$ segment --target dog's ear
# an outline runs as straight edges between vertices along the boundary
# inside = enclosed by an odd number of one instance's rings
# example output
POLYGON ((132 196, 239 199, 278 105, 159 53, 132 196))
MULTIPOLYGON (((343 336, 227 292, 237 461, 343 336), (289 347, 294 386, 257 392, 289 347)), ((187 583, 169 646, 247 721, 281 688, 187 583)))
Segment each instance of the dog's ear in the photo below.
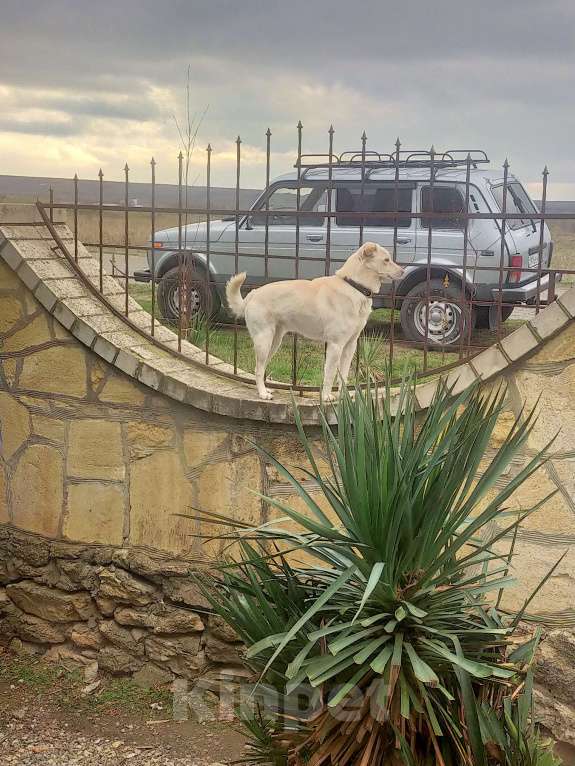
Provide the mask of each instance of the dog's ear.
POLYGON ((373 256, 377 250, 378 245, 372 242, 367 242, 362 246, 361 251, 361 255, 362 259, 367 260, 373 256))

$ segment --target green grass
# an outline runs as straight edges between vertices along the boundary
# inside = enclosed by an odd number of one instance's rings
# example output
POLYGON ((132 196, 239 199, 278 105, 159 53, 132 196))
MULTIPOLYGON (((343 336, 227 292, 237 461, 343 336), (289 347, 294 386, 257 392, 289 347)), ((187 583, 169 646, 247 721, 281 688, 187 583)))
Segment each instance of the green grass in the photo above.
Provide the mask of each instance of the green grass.
POLYGON ((161 689, 142 689, 129 679, 117 678, 109 680, 104 688, 93 700, 94 706, 103 709, 120 709, 128 713, 150 713, 150 707, 151 703, 161 704, 163 709, 163 717, 171 716, 172 696, 169 690, 161 689))
POLYGON ((4 657, 0 667, 0 682, 13 683, 21 684, 31 689, 42 690, 52 686, 60 679, 65 676, 73 680, 76 678, 75 673, 70 673, 55 665, 49 665, 33 658, 9 658, 4 657))
MULTIPOLYGON (((431 370, 459 361, 459 344, 451 351, 428 351, 426 356, 422 349, 404 347, 394 344, 393 355, 390 354, 390 341, 393 321, 394 338, 400 340, 402 336, 398 312, 390 309, 378 309, 372 312, 366 331, 359 344, 359 356, 352 364, 350 382, 363 382, 369 374, 374 377, 382 376, 390 366, 394 378, 401 377, 407 365, 421 372, 424 368, 431 370)), ((204 349, 208 334, 209 353, 230 364, 234 362, 234 328, 230 325, 213 324, 206 333, 205 321, 194 322, 188 333, 188 341, 204 349)), ((324 345, 301 338, 297 339, 295 384, 318 386, 322 383, 324 358, 324 345)), ((284 383, 292 383, 293 339, 289 334, 268 366, 268 377, 284 383)), ((253 373, 255 368, 255 359, 251 338, 242 324, 236 327, 237 341, 237 368, 253 373)), ((151 288, 146 285, 132 285, 130 289, 131 295, 150 314, 152 309, 151 288)), ((473 345, 487 346, 495 341, 495 333, 484 330, 474 332, 473 345)), ((523 322, 510 319, 504 325, 504 335, 515 329, 523 322)), ((171 326, 160 316, 156 305, 156 316, 159 322, 171 326)))

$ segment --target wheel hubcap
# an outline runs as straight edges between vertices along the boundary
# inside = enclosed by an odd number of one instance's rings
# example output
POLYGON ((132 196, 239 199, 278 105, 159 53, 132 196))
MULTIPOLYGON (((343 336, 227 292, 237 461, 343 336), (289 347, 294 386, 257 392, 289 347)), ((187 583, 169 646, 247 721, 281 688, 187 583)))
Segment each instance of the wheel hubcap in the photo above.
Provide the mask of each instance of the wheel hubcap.
POLYGON ((426 337, 436 343, 443 344, 453 343, 460 337, 461 309, 457 304, 431 298, 428 311, 426 301, 420 301, 416 306, 414 314, 414 321, 417 331, 422 337, 426 337))
POLYGON ((176 316, 180 314, 180 306, 185 307, 187 303, 189 317, 195 316, 201 310, 201 295, 198 289, 192 285, 185 285, 180 300, 180 289, 177 285, 170 291, 169 300, 171 312, 176 316))

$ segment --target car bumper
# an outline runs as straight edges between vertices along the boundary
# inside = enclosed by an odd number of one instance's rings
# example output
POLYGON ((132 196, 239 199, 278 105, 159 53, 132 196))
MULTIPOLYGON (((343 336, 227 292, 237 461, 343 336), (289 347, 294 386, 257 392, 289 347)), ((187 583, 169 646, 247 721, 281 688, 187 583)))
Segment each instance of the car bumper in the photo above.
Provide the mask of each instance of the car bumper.
POLYGON ((150 283, 152 280, 151 270, 149 269, 139 271, 134 271, 134 281, 141 283, 150 283))
MULTIPOLYGON (((514 287, 504 286, 501 291, 501 297, 504 302, 509 303, 528 303, 534 301, 538 295, 548 290, 550 286, 551 278, 548 273, 541 276, 541 280, 534 279, 524 284, 514 287)), ((495 288, 491 291, 493 299, 498 299, 500 293, 499 288, 495 288)), ((562 275, 559 273, 554 275, 554 282, 561 281, 562 275)))

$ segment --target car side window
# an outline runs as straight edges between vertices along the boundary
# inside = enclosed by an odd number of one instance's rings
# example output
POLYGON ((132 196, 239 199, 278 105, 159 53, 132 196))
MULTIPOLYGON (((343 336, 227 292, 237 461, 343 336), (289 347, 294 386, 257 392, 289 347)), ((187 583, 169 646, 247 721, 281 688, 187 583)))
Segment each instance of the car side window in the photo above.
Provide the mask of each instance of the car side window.
POLYGON ((421 213, 432 212, 437 216, 430 219, 422 219, 421 224, 422 228, 428 228, 430 220, 432 229, 464 229, 464 220, 452 215, 455 213, 460 213, 464 212, 465 206, 464 199, 460 191, 456 187, 450 186, 442 186, 430 187, 428 186, 421 189, 421 213))
MULTIPOLYGON (((363 217, 357 214, 363 212, 372 213, 390 213, 397 212, 403 214, 412 212, 412 186, 401 186, 396 190, 394 185, 378 185, 374 183, 368 185, 364 185, 363 192, 360 184, 346 187, 338 187, 336 194, 336 222, 338 226, 353 227, 359 227, 362 223, 364 227, 383 227, 394 228, 395 220, 391 217, 380 217, 373 215, 363 217)), ((411 216, 401 215, 397 219, 397 228, 409 228, 411 224, 411 216)))
MULTIPOLYGON (((262 200, 258 208, 259 212, 254 212, 250 217, 251 226, 265 226, 267 217, 269 226, 296 226, 297 217, 295 213, 298 209, 297 190, 296 186, 280 186, 273 189, 267 200, 267 207, 269 207, 269 214, 266 213, 266 199, 262 200), (278 215, 276 211, 284 211, 287 213, 278 215), (292 210, 294 215, 286 214, 292 210)), ((325 224, 325 212, 327 208, 327 194, 326 187, 322 185, 300 188, 299 210, 307 213, 299 217, 299 222, 301 227, 307 226, 320 227, 325 224), (308 215, 316 211, 319 215, 308 215)))
MULTIPOLYGON (((506 202, 506 211, 509 213, 536 213, 537 209, 522 186, 518 182, 514 181, 508 184, 506 202)), ((517 229, 529 224, 534 225, 533 219, 525 218, 520 219, 509 219, 506 224, 508 228, 517 229)), ((496 186, 492 186, 492 191, 500 210, 503 210, 503 184, 496 186)))

